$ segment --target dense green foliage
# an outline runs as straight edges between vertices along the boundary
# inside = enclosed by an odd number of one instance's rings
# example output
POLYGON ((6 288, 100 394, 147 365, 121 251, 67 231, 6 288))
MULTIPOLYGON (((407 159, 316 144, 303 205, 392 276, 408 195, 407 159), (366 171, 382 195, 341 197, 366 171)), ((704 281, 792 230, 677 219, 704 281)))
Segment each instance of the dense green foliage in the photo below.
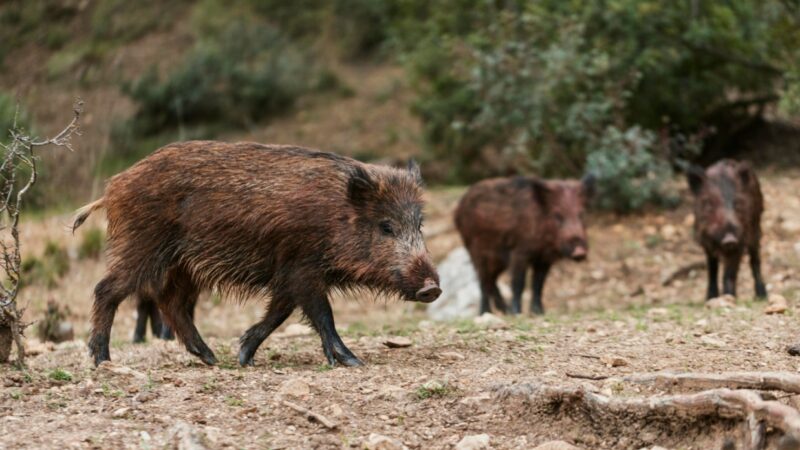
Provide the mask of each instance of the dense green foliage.
POLYGON ((415 108, 424 123, 429 160, 449 163, 449 179, 472 180, 495 173, 532 172, 544 175, 576 175, 586 168, 600 172, 602 192, 626 198, 609 201, 605 206, 623 210, 664 201, 659 181, 667 179, 671 170, 656 134, 667 141, 676 130, 687 135, 712 126, 720 136, 731 132, 755 113, 753 108, 779 100, 786 111, 798 108, 797 64, 800 59, 800 10, 796 1, 693 1, 669 2, 636 0, 512 1, 447 0, 427 3, 417 15, 425 19, 409 27, 408 20, 399 25, 397 35, 420 96, 415 108), (626 185, 602 185, 625 175, 626 185), (619 145, 632 140, 637 143, 632 153, 619 145))

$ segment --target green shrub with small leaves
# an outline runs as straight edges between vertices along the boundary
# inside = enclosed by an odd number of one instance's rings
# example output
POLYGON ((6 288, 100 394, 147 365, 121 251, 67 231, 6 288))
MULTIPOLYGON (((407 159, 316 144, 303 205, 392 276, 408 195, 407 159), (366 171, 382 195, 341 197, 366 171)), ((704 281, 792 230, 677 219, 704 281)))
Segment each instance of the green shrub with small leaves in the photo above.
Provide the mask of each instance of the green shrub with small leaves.
POLYGON ((675 206, 680 199, 666 187, 672 177, 672 169, 665 156, 660 153, 655 135, 651 132, 635 127, 623 131, 610 126, 601 139, 598 147, 592 150, 587 156, 586 170, 597 177, 597 194, 594 201, 600 208, 623 213, 638 210, 648 205, 663 206, 675 206))
POLYGON ((44 252, 40 258, 34 257, 25 258, 22 262, 21 269, 23 282, 30 284, 42 284, 51 288, 57 286, 58 282, 70 269, 70 262, 68 253, 64 248, 54 241, 47 241, 44 252))

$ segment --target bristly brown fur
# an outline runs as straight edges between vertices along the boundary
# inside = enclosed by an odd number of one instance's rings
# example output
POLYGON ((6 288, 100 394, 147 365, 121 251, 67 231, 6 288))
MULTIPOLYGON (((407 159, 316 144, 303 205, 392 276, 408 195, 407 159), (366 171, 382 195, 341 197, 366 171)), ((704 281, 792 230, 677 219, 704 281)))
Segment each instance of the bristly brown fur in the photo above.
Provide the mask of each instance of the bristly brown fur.
POLYGON ((706 298, 712 298, 719 295, 717 275, 719 260, 724 263, 723 284, 723 293, 736 295, 736 281, 741 260, 744 254, 748 253, 755 284, 756 296, 762 298, 767 295, 761 272, 760 261, 761 218, 764 209, 763 197, 757 175, 748 163, 728 159, 724 159, 704 170, 693 165, 687 172, 688 183, 695 197, 694 208, 694 234, 696 240, 706 252, 709 278, 706 298), (725 245, 726 236, 729 241, 725 245))
POLYGON ((493 301, 496 309, 505 310, 506 306, 496 285, 497 277, 509 267, 511 271, 513 296, 511 309, 513 313, 521 312, 520 297, 524 288, 527 271, 531 267, 534 272, 534 294, 532 310, 537 313, 542 312, 541 301, 541 292, 549 267, 561 258, 570 257, 577 247, 583 250, 582 259, 588 250, 583 214, 592 191, 593 177, 588 176, 581 182, 574 180, 542 180, 535 177, 499 178, 484 180, 472 186, 461 199, 455 213, 456 226, 470 255, 481 285, 482 295, 480 313, 489 311, 489 299, 493 301))
MULTIPOLYGON (((328 314, 317 310, 313 302, 326 302, 329 290, 365 287, 411 299, 428 278, 439 282, 423 244, 418 222, 421 218, 422 190, 414 174, 405 170, 369 165, 339 155, 289 146, 195 141, 167 145, 109 181, 102 203, 108 215, 108 271, 115 293, 148 292, 158 299, 164 317, 182 340, 186 340, 173 316, 183 314, 169 309, 182 307, 179 300, 160 300, 173 282, 181 288, 170 295, 187 297, 202 289, 215 289, 238 299, 272 294, 271 309, 260 332, 271 327, 290 307, 303 306, 305 315, 328 314), (392 228, 392 240, 381 233, 381 226, 392 228)), ((96 302, 95 328, 105 331, 107 316, 96 302)), ((197 332, 184 324, 188 334, 197 332)))

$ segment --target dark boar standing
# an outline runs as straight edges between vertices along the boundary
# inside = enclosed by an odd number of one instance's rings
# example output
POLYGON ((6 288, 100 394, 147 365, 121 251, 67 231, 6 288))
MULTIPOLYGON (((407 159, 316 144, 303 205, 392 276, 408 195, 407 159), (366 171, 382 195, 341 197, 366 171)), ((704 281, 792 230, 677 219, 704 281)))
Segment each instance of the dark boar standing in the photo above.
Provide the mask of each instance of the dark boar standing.
POLYGON ((164 324, 161 318, 156 301, 145 294, 137 295, 137 317, 134 332, 133 342, 138 343, 145 342, 148 322, 150 322, 152 335, 163 340, 174 340, 174 334, 168 325, 164 324))
POLYGON ((506 305, 496 285, 497 277, 510 266, 513 294, 510 312, 517 314, 521 312, 521 297, 524 290, 529 266, 533 271, 533 295, 531 310, 534 314, 543 314, 542 291, 550 266, 562 257, 580 261, 586 259, 588 250, 584 218, 585 209, 593 191, 594 177, 588 174, 582 181, 543 180, 533 177, 497 178, 482 181, 472 186, 461 199, 455 213, 456 226, 469 253, 478 276, 482 295, 480 313, 488 312, 490 299, 498 310, 506 312, 506 305))
POLYGON ((149 295, 158 305, 164 319, 190 352, 209 365, 217 361, 192 322, 192 312, 199 291, 214 288, 238 298, 271 294, 264 318, 247 330, 240 340, 239 363, 250 366, 258 346, 299 307, 320 337, 327 362, 350 366, 362 364, 337 335, 328 295, 331 290, 361 287, 398 295, 407 300, 430 302, 439 296, 438 278, 422 238, 422 193, 420 171, 414 163, 406 170, 370 165, 333 154, 286 146, 271 146, 252 143, 187 142, 167 145, 109 181, 103 198, 81 209, 74 224, 78 227, 93 210, 104 206, 108 217, 108 270, 96 287, 89 348, 96 364, 109 359, 109 335, 116 309, 129 294, 149 295))
POLYGON ((718 283, 718 271, 720 259, 724 263, 723 280, 723 293, 736 296, 736 282, 741 259, 746 251, 748 255, 755 284, 755 293, 758 298, 766 297, 767 293, 761 272, 760 256, 761 218, 763 211, 763 199, 757 176, 749 164, 726 159, 718 162, 705 170, 696 166, 691 166, 687 173, 689 186, 695 198, 694 205, 694 233, 696 241, 704 248, 707 260, 708 277, 707 300, 719 296, 718 283))

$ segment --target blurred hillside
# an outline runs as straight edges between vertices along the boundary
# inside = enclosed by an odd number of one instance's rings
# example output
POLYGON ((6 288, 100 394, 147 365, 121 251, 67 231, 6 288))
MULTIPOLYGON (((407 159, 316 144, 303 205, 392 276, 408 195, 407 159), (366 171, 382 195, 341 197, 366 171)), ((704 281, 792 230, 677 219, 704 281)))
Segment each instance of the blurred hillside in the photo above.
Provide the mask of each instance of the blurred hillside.
POLYGON ((87 102, 79 152, 67 155, 43 155, 44 175, 33 198, 39 207, 81 203, 99 194, 103 180, 169 141, 200 138, 292 143, 390 163, 412 156, 422 159, 426 177, 432 182, 468 182, 490 175, 520 173, 573 177, 588 169, 599 176, 604 208, 621 211, 674 203, 676 197, 668 188, 675 168, 691 160, 707 161, 744 150, 760 161, 773 146, 775 155, 800 154, 796 115, 800 107, 800 6, 798 0, 670 2, 627 0, 538 1, 424 0, 207 0, 143 1, 106 0, 10 0, 0 4, 0 124, 6 129, 17 97, 24 108, 23 122, 42 135, 59 129, 76 96, 87 102))

